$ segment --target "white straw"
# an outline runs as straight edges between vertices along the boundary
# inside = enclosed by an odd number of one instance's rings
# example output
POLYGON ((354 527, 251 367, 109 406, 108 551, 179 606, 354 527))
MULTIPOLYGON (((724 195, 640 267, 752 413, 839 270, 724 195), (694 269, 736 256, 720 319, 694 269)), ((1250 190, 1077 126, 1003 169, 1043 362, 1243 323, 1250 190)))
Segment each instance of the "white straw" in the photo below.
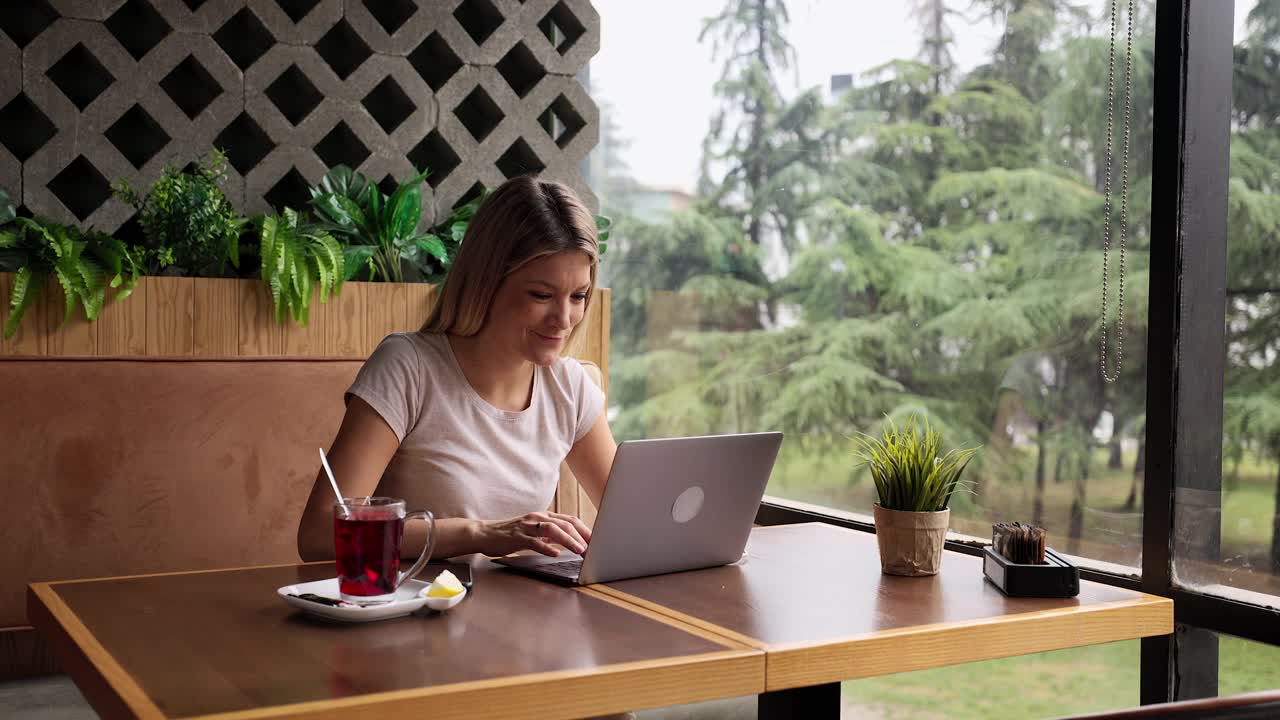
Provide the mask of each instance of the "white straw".
POLYGON ((320 447, 319 451, 322 464, 332 488, 337 498, 338 504, 345 506, 345 502, 337 484, 329 464, 324 450, 320 447))

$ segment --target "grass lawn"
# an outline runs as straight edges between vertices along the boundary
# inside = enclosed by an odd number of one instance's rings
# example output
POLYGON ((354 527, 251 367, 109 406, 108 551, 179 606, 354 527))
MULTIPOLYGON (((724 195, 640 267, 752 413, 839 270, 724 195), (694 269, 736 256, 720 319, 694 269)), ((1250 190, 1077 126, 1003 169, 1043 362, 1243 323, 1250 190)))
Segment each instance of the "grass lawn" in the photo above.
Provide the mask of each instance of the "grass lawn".
MULTIPOLYGON (((1053 547, 1079 555, 1137 567, 1141 560, 1141 492, 1133 509, 1123 507, 1133 485, 1133 453, 1124 456, 1122 469, 1108 469, 1106 449, 1097 449, 1092 459, 1091 476, 1085 484, 1084 538, 1069 539, 1071 508, 1076 490, 1074 479, 1052 477, 1053 457, 1049 458, 1043 499, 1045 510, 1044 523, 1053 547)), ((871 480, 858 470, 847 445, 808 437, 791 437, 784 445, 768 490, 771 495, 869 514, 875 498, 871 480)), ((1239 570, 1246 566, 1250 573, 1262 573, 1269 567, 1273 517, 1276 505, 1276 462, 1248 456, 1238 469, 1238 479, 1226 478, 1221 518, 1223 559, 1238 576, 1230 584, 1248 586, 1238 581, 1239 570)), ((986 537, 994 520, 1032 520, 1035 491, 1033 452, 1025 449, 1011 452, 1001 472, 987 471, 969 474, 976 483, 976 494, 953 500, 952 527, 958 531, 986 537)))
MULTIPOLYGON (((847 682, 843 684, 845 718, 870 717, 891 719, 948 720, 977 720, 996 717, 1035 719, 1129 707, 1139 705, 1139 641, 1129 641, 1065 650, 847 682)), ((1220 695, 1280 687, 1280 648, 1223 636, 1220 641, 1220 695)))

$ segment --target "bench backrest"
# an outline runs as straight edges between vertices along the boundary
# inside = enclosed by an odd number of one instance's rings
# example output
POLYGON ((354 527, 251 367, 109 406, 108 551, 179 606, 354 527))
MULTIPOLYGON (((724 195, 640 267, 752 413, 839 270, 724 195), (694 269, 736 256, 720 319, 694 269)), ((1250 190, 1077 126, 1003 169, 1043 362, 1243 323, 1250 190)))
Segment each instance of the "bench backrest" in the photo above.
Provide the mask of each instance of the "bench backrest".
MULTIPOLYGON (((287 359, 85 359, 0 357, 0 497, 5 498, 5 522, 0 523, 0 566, 6 570, 0 589, 0 628, 26 625, 25 588, 29 582, 299 562, 295 532, 318 467, 317 448, 330 446, 344 413, 342 396, 363 363, 355 360, 287 359)), ((555 509, 594 516, 571 473, 563 468, 555 509)), ((598 367, 587 365, 598 381, 598 367)))

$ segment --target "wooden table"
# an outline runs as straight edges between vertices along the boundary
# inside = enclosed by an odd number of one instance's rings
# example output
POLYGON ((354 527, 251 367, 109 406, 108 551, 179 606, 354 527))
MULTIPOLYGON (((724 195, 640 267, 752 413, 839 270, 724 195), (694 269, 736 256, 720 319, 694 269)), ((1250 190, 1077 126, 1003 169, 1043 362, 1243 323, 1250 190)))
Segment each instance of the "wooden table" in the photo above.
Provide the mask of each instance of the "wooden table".
POLYGON ((982 578, 980 559, 949 552, 938 577, 902 578, 881 575, 874 536, 823 524, 759 527, 752 532, 747 559, 736 565, 575 589, 562 588, 497 569, 477 570, 475 592, 448 614, 427 613, 360 626, 314 622, 276 598, 276 587, 332 576, 330 563, 35 584, 29 589, 29 615, 94 708, 105 717, 216 717, 234 720, 274 717, 430 716, 433 720, 449 718, 569 718, 760 693, 760 717, 838 717, 841 681, 1173 632, 1172 601, 1086 581, 1077 599, 1008 599, 982 578))
POLYGON ((1172 633, 1174 604, 1168 599, 1085 581, 1078 597, 1070 599, 1008 598, 984 579, 979 558, 948 551, 938 576, 912 579, 882 575, 874 535, 820 523, 754 528, 746 560, 730 566, 593 586, 616 598, 701 628, 766 652, 766 694, 760 698, 761 717, 839 717, 839 681, 1172 633))
POLYGON ((318 622, 284 604, 275 594, 279 586, 333 576, 332 562, 311 564, 33 584, 28 591, 29 616, 90 703, 103 717, 332 718, 374 717, 487 718, 571 718, 763 692, 764 652, 648 610, 626 605, 595 590, 557 587, 500 570, 478 570, 473 593, 458 606, 444 615, 424 611, 407 617, 359 625, 318 622))

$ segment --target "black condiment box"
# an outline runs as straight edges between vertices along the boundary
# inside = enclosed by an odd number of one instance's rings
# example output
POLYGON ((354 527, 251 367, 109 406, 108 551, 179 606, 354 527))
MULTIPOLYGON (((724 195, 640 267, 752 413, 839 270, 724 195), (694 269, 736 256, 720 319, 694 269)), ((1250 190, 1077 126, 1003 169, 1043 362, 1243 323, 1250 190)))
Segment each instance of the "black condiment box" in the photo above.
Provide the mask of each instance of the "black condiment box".
POLYGON ((990 547, 985 547, 983 553, 983 571, 986 578, 1007 595, 1021 597, 1075 597, 1079 592, 1079 569, 1050 548, 1045 550, 1045 564, 1024 564, 1012 562, 990 547))

